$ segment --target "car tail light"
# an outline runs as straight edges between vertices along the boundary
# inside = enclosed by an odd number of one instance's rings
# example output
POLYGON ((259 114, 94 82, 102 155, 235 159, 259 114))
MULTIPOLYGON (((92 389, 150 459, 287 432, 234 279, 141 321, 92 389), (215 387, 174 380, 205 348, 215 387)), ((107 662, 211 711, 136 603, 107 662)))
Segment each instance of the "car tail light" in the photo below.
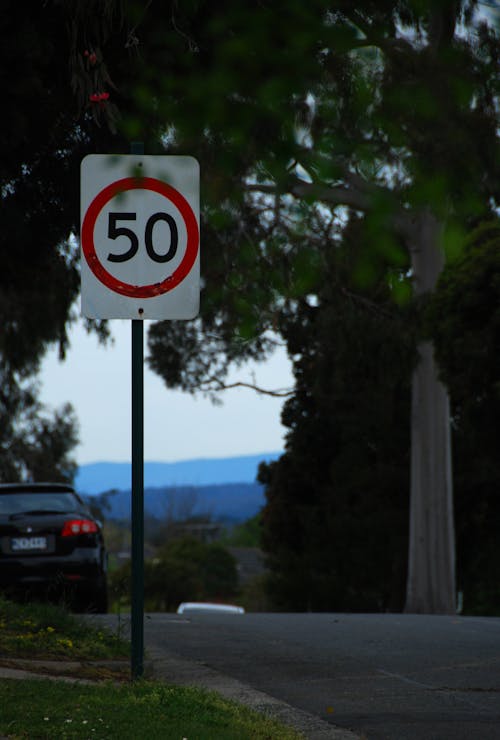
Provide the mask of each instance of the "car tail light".
POLYGON ((62 537, 75 536, 83 534, 88 534, 95 533, 99 531, 97 524, 94 521, 85 519, 74 519, 65 522, 61 534, 62 537))

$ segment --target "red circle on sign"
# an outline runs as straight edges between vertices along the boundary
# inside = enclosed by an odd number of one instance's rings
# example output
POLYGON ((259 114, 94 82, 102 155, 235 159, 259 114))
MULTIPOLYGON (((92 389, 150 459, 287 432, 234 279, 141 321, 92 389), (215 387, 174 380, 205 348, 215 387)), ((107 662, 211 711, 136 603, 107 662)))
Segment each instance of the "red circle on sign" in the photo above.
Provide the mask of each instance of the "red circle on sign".
POLYGON ((197 219, 187 200, 175 189, 169 185, 155 178, 143 177, 127 177, 112 183, 99 192, 88 208, 84 217, 81 230, 81 238, 82 250, 89 267, 98 280, 113 291, 128 297, 144 299, 154 297, 167 292, 178 286, 190 272, 198 255, 199 233, 197 219), (126 283, 113 276, 100 261, 96 252, 94 240, 94 227, 100 213, 106 204, 117 194, 134 189, 145 189, 153 191, 165 197, 173 203, 183 218, 187 233, 187 241, 186 250, 181 262, 171 275, 162 281, 154 284, 139 286, 126 283))

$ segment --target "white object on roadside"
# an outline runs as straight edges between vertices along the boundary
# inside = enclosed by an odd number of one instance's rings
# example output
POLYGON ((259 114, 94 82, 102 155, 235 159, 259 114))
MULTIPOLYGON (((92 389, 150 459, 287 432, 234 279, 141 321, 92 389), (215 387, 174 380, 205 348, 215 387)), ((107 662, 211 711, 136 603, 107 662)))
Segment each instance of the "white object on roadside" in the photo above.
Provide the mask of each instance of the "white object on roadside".
POLYGON ((216 612, 223 613, 244 614, 245 610, 243 607, 225 604, 218 604, 202 602, 182 602, 177 609, 177 614, 183 614, 187 611, 195 611, 216 612))

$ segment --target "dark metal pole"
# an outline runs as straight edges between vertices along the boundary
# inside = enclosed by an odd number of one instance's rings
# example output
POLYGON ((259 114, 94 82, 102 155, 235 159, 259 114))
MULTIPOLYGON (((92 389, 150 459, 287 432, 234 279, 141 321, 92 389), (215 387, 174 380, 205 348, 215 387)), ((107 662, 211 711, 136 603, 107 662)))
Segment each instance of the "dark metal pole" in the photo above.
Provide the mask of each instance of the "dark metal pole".
MULTIPOLYGON (((131 339, 132 371, 132 477, 131 510, 132 546, 131 621, 131 674, 133 680, 143 676, 144 638, 144 361, 143 338, 143 320, 133 318, 131 339)), ((131 143, 131 154, 144 154, 144 147, 142 142, 131 143)))

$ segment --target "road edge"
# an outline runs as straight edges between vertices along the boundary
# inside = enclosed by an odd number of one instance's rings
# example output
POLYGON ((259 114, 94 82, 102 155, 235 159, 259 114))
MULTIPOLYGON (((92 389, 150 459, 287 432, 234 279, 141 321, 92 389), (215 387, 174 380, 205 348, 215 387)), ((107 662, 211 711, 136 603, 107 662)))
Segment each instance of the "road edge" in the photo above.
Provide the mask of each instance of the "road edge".
POLYGON ((147 672, 150 677, 164 681, 169 684, 195 686, 219 693, 225 698, 244 705, 264 715, 272 718, 292 727, 309 740, 363 740, 363 736, 352 731, 336 726, 309 713, 294 707, 266 693, 254 689, 250 686, 219 672, 201 663, 181 658, 173 654, 148 648, 147 672))

